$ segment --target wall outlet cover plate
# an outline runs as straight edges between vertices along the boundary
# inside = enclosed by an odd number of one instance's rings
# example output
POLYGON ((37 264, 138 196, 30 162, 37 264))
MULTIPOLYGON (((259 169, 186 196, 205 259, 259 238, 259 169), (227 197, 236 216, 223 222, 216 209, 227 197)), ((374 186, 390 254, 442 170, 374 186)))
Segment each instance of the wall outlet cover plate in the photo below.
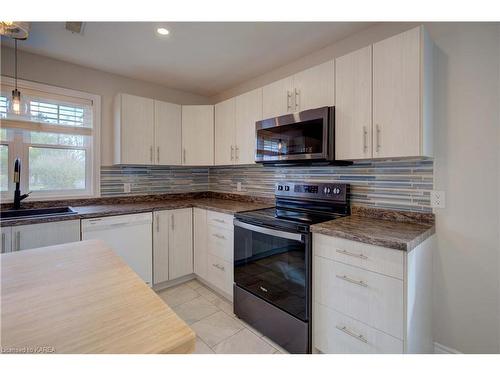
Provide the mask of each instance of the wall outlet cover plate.
POLYGON ((445 208, 445 191, 436 190, 432 190, 430 195, 431 201, 431 207, 436 208, 445 208))

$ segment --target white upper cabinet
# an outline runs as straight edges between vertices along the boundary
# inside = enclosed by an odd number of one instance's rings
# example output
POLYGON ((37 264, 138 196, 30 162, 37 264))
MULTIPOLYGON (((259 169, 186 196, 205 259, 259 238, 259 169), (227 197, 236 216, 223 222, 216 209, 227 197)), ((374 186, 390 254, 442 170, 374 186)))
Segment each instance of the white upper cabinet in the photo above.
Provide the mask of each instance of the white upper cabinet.
POLYGON ((294 89, 293 94, 294 112, 334 105, 334 83, 335 79, 334 72, 334 59, 305 70, 294 75, 294 89))
POLYGON ((263 112, 262 117, 265 119, 295 112, 326 106, 330 106, 334 105, 334 61, 331 60, 305 70, 294 75, 272 83, 263 87, 263 112))
POLYGON ((188 105, 182 107, 182 157, 184 165, 214 165, 214 106, 210 105, 188 105))
POLYGON ((114 160, 115 164, 153 164, 154 130, 154 99, 145 98, 126 94, 119 94, 115 100, 115 156, 114 160))
POLYGON ((215 105, 215 165, 253 164, 255 157, 255 123, 262 119, 262 89, 257 89, 233 98, 229 99, 215 105))
POLYGON ((163 165, 182 165, 181 157, 182 139, 182 127, 181 116, 182 110, 180 105, 154 100, 155 145, 154 156, 154 164, 163 165))
POLYGON ((423 27, 418 27, 377 43, 373 45, 373 156, 377 158, 419 156, 432 156, 431 143, 431 116, 432 54, 432 44, 423 27))
POLYGON ((289 113, 294 112, 293 93, 293 77, 288 77, 272 83, 263 87, 262 91, 263 105, 263 119, 275 117, 289 113))
POLYGON ((362 159, 372 157, 372 47, 369 46, 336 59, 336 77, 335 81, 336 99, 336 108, 335 116, 336 120, 335 131, 336 146, 335 151, 337 160, 362 159))
POLYGON ((236 164, 253 164, 255 161, 255 141, 256 137, 255 132, 255 123, 262 119, 262 89, 257 89, 241 95, 235 98, 236 128, 236 139, 235 160, 236 164))
POLYGON ((231 98, 215 105, 215 165, 225 165, 234 164, 235 160, 236 145, 235 144, 235 98, 231 98))

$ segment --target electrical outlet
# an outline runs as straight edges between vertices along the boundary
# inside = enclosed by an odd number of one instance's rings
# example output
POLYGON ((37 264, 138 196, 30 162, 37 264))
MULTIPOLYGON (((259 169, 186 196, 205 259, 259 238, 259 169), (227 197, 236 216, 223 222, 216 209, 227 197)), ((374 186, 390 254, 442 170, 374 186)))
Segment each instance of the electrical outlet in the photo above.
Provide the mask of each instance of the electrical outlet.
POLYGON ((241 182, 237 182, 237 190, 238 192, 242 191, 242 186, 241 182))
POLYGON ((123 186, 124 193, 130 193, 131 191, 131 183, 124 183, 123 186))
POLYGON ((431 207, 438 208, 445 208, 445 191, 433 190, 432 190, 430 195, 431 199, 431 207))

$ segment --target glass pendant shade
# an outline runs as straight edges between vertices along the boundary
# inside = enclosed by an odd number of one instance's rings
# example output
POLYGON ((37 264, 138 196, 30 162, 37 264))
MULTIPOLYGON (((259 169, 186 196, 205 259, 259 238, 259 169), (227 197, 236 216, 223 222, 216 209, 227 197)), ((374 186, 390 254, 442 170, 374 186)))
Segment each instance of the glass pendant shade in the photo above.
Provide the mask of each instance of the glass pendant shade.
POLYGON ((25 102, 21 99, 21 93, 16 89, 12 91, 12 95, 11 99, 9 103, 9 113, 22 116, 26 115, 27 111, 27 106, 25 102))

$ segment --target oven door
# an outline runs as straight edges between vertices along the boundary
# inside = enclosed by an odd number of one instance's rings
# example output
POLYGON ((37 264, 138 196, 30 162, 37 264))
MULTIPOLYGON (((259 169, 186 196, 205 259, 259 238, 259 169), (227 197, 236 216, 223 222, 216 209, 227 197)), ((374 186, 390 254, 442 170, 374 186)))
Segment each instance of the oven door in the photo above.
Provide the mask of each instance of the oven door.
POLYGON ((287 161, 311 161, 334 160, 333 149, 334 125, 333 121, 334 113, 334 107, 324 107, 316 109, 309 110, 256 122, 256 162, 263 163, 273 163, 287 161))
POLYGON ((235 220, 234 225, 234 281, 236 285, 257 296, 277 307, 304 321, 309 319, 310 259, 310 246, 309 235, 282 231, 254 225, 235 220))

